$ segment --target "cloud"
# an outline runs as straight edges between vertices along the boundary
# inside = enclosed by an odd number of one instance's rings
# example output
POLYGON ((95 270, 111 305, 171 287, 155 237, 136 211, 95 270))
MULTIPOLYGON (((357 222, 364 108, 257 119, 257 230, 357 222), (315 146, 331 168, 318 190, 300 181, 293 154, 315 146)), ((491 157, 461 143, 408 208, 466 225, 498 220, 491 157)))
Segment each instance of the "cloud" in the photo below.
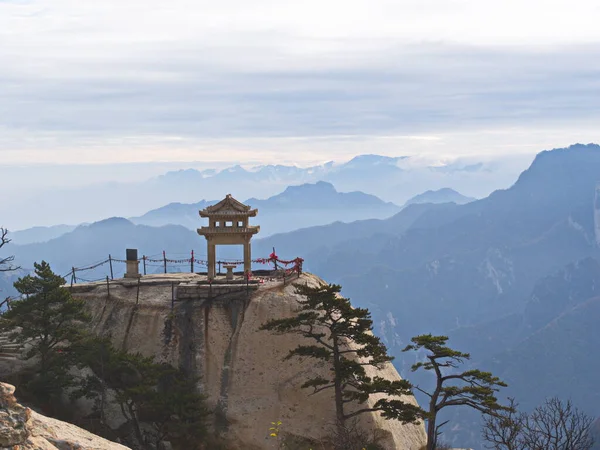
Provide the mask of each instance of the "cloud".
POLYGON ((417 151, 473 152, 490 130, 503 130, 503 145, 519 145, 508 135, 515 126, 538 136, 543 129, 561 129, 565 136, 589 135, 590 125, 600 119, 596 101, 600 96, 600 30, 593 20, 599 13, 597 2, 517 2, 512 0, 500 3, 436 0, 404 1, 329 0, 290 3, 271 0, 206 2, 176 1, 81 2, 56 1, 0 2, 0 157, 3 163, 142 161, 216 159, 302 159, 297 152, 307 153, 303 159, 330 158, 372 145, 391 153, 402 147, 417 151), (435 137, 441 142, 409 143, 402 136, 435 137), (455 135, 477 134, 476 139, 451 138, 455 135), (461 149, 447 147, 463 142, 461 149))

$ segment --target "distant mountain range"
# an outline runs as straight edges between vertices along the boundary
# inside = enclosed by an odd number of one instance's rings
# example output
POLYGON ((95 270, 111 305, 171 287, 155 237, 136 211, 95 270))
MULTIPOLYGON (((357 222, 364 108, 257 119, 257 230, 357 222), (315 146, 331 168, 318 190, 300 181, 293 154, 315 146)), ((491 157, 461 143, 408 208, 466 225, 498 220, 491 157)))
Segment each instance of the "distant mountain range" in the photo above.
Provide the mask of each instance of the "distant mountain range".
MULTIPOLYGON (((496 373, 511 385, 502 395, 514 395, 526 409, 534 405, 545 395, 568 395, 589 414, 600 417, 600 403, 595 385, 600 359, 596 348, 600 338, 597 323, 600 318, 600 222, 600 204, 595 204, 596 185, 600 182, 600 145, 579 145, 541 152, 510 188, 493 192, 489 197, 467 203, 412 203, 390 217, 310 227, 254 240, 253 255, 268 255, 274 246, 281 257, 304 256, 306 269, 339 284, 356 305, 370 307, 377 325, 376 332, 384 338, 402 375, 425 385, 431 380, 410 374, 409 369, 415 358, 400 352, 412 335, 426 333, 449 334, 451 346, 473 354, 473 366, 496 373)), ((182 226, 153 227, 134 224, 124 219, 113 219, 81 227, 46 243, 7 247, 23 263, 44 258, 66 272, 71 266, 103 259, 109 252, 122 256, 126 247, 138 247, 143 254, 161 253, 163 249, 186 256, 192 248, 203 254, 205 243, 192 231, 182 226)), ((307 189, 322 207, 312 209, 318 214, 332 213, 331 199, 392 209, 391 205, 363 194, 348 201, 330 185, 319 184, 292 188, 264 201, 247 200, 260 210, 257 224, 266 221, 271 208, 285 211, 291 223, 295 208, 287 209, 288 204, 304 205, 296 211, 307 211, 311 204, 307 189)), ((444 434, 455 446, 481 448, 477 425, 464 426, 471 418, 461 413, 456 427, 444 434)), ((166 216, 184 217, 192 209, 195 217, 202 204, 175 206, 166 216)), ((386 166, 381 173, 394 170, 388 160, 375 158, 369 164, 386 166)), ((180 176, 195 177, 194 172, 180 176)))
MULTIPOLYGON (((333 282, 342 284, 345 293, 355 302, 372 310, 378 324, 378 333, 384 337, 396 359, 396 365, 403 375, 410 377, 409 368, 413 361, 400 351, 413 335, 430 332, 450 335, 453 345, 474 355, 474 366, 494 370, 511 384, 507 394, 517 395, 523 407, 532 407, 544 396, 564 393, 578 400, 578 405, 590 414, 600 416, 600 405, 593 386, 600 361, 600 354, 593 349, 600 337, 594 324, 600 319, 598 296, 600 251, 597 241, 598 224, 594 223, 594 192, 600 177, 600 146, 589 144, 542 152, 511 188, 492 193, 489 197, 466 204, 411 205, 390 219, 313 228, 267 238, 262 243, 266 249, 275 245, 281 253, 299 251, 298 241, 312 243, 305 247, 306 268, 333 282)), ((461 435, 460 426, 451 435, 457 444, 479 447, 477 428, 474 436, 461 435)))
MULTIPOLYGON (((194 231, 206 221, 199 217, 198 211, 217 201, 203 201, 193 204, 170 204, 135 218, 111 218, 88 225, 74 226, 40 227, 15 233, 16 238, 7 248, 24 268, 32 267, 34 261, 45 259, 53 264, 54 268, 61 273, 68 271, 71 267, 81 267, 106 258, 110 254, 121 260, 125 248, 138 248, 141 255, 161 254, 163 250, 169 252, 171 258, 187 258, 193 248, 200 259, 206 253, 204 240, 194 231)), ((261 236, 330 222, 352 221, 363 218, 389 217, 401 209, 396 205, 384 202, 374 196, 359 192, 339 193, 330 183, 320 182, 289 187, 282 193, 264 200, 250 199, 244 202, 260 210, 255 222, 261 225, 261 236)), ((224 248, 219 250, 222 257, 238 257, 239 249, 224 248)), ((259 256, 267 256, 273 250, 265 251, 259 256)))
MULTIPOLYGON (((259 210, 259 215, 255 221, 261 225, 261 236, 293 230, 300 228, 325 224, 337 221, 347 222, 367 218, 387 218, 400 210, 399 206, 381 200, 374 196, 358 192, 343 193, 337 192, 332 184, 324 182, 319 182, 312 184, 305 184, 286 188, 284 192, 264 200, 253 198, 242 201, 259 210)), ((155 226, 161 226, 169 224, 181 225, 193 230, 199 227, 202 223, 197 211, 217 202, 203 200, 197 203, 189 204, 174 203, 151 211, 141 216, 129 219, 134 223, 155 226)))
MULTIPOLYGON (((356 156, 348 162, 338 164, 331 162, 306 168, 282 165, 268 165, 245 168, 238 165, 218 171, 214 170, 197 171, 192 169, 171 172, 149 181, 149 184, 159 185, 166 189, 170 186, 178 186, 178 190, 191 192, 198 191, 200 187, 206 192, 218 192, 212 196, 216 198, 223 196, 223 186, 236 197, 245 198, 240 192, 252 192, 255 197, 263 197, 270 196, 287 186, 323 181, 331 183, 343 191, 359 191, 375 195, 399 204, 428 189, 440 189, 436 203, 442 202, 441 196, 450 194, 445 189, 449 186, 481 195, 486 194, 499 186, 495 175, 500 169, 500 163, 474 163, 468 160, 435 165, 409 156, 392 157, 370 154, 356 156)), ((504 167, 509 174, 500 185, 508 183, 515 170, 504 167)))
MULTIPOLYGON (((136 248, 140 250, 140 256, 145 255, 161 259, 163 250, 168 251, 170 259, 189 258, 192 249, 201 250, 206 245, 195 232, 178 225, 169 225, 161 227, 151 227, 143 225, 136 225, 124 218, 111 218, 88 225, 81 225, 70 232, 46 242, 23 245, 9 244, 6 248, 7 254, 15 254, 15 260, 25 269, 33 267, 33 262, 44 260, 50 263, 54 271, 62 275, 68 274, 73 266, 79 268, 93 265, 108 258, 109 254, 116 259, 124 259, 126 248, 136 248)), ((95 279, 110 274, 109 265, 103 265, 97 270, 80 273, 81 279, 95 279)), ((114 263, 114 276, 121 277, 125 269, 124 264, 114 263)), ((153 268, 148 273, 155 273, 153 268)))
MULTIPOLYGON (((259 216, 256 221, 261 224, 261 237, 302 228, 324 225, 335 222, 351 222, 359 220, 388 218, 402 209, 391 202, 384 202, 375 196, 359 192, 340 193, 331 183, 317 182, 288 187, 281 193, 263 200, 254 198, 247 199, 243 202, 259 209, 259 216)), ((180 225, 195 231, 201 224, 198 212, 211 204, 215 204, 218 200, 202 200, 195 203, 172 203, 150 211, 140 216, 128 218, 133 224, 153 226, 180 225)), ((74 230, 77 225, 58 225, 46 227, 35 227, 10 233, 14 244, 22 245, 45 242, 74 230)), ((462 204, 474 200, 447 187, 436 191, 428 191, 413 198, 406 204, 421 203, 452 203, 462 204)))
POLYGON ((238 199, 259 198, 268 198, 281 192, 289 186, 325 181, 333 184, 339 191, 346 192, 358 191, 377 196, 385 201, 402 205, 410 198, 429 189, 434 190, 449 187, 472 196, 482 197, 499 188, 507 186, 528 163, 530 157, 507 158, 484 162, 465 158, 452 161, 440 161, 418 157, 391 157, 376 155, 360 155, 348 161, 340 163, 330 162, 309 167, 301 167, 282 165, 266 165, 254 167, 234 166, 220 170, 203 170, 187 169, 169 172, 142 182, 115 182, 69 188, 37 190, 33 193, 12 195, 9 200, 0 198, 0 208, 12 221, 10 227, 14 229, 25 228, 31 224, 48 226, 58 223, 87 223, 114 216, 129 217, 139 217, 148 211, 173 203, 195 203, 202 199, 222 199, 228 192, 238 199), (58 209, 57 204, 65 206, 58 209))
POLYGON ((39 226, 23 230, 13 232, 10 234, 12 242, 15 244, 23 245, 33 243, 45 242, 60 236, 74 230, 78 226, 74 225, 63 225, 58 225, 45 227, 39 226))

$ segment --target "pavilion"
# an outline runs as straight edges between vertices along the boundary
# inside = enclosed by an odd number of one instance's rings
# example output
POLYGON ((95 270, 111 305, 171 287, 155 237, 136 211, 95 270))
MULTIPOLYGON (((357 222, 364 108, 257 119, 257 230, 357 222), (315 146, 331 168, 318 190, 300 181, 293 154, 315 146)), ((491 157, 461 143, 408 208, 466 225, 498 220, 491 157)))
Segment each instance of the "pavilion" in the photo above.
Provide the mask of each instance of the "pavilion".
POLYGON ((209 219, 209 224, 198 229, 198 234, 205 237, 207 241, 208 269, 208 279, 214 279, 216 274, 216 245, 242 245, 244 249, 244 272, 247 276, 251 271, 251 238, 260 231, 260 226, 251 226, 248 219, 257 215, 258 210, 238 201, 228 194, 224 199, 215 205, 209 206, 199 212, 200 217, 209 219))

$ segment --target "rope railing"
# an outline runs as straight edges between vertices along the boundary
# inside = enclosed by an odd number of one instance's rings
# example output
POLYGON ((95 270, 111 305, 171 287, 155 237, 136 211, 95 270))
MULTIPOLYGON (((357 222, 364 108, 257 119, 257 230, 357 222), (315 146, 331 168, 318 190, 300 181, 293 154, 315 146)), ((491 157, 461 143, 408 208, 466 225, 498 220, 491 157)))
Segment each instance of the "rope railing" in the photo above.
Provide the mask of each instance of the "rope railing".
MULTIPOLYGON (((107 259, 91 264, 80 267, 72 267, 71 271, 62 276, 66 279, 70 277, 71 286, 79 281, 88 282, 102 281, 109 278, 114 280, 114 274, 113 263, 127 264, 128 260, 114 258, 110 254, 107 259), (77 273, 95 270, 107 264, 109 265, 109 274, 100 278, 95 278, 99 275, 84 278, 77 273)), ((176 258, 178 259, 167 258, 166 252, 163 252, 162 258, 156 258, 161 254, 148 256, 143 256, 137 259, 141 264, 143 269, 143 274, 147 275, 147 268, 161 268, 163 273, 168 273, 168 267, 177 267, 188 266, 191 273, 195 272, 195 267, 199 266, 204 267, 208 267, 208 261, 204 259, 199 259, 194 256, 194 251, 192 251, 189 258, 176 258)), ((260 264, 262 265, 273 264, 274 270, 283 272, 284 276, 288 276, 295 273, 300 274, 302 271, 303 258, 298 258, 287 260, 280 259, 274 252, 267 258, 259 258, 251 260, 252 264, 260 264)), ((216 260, 220 272, 221 266, 228 265, 242 266, 245 262, 240 259, 225 259, 216 260)))
MULTIPOLYGON (((109 259, 108 259, 101 262, 91 265, 87 267, 77 268, 75 269, 78 271, 92 270, 105 264, 109 262, 109 259)), ((113 260, 114 262, 114 259, 113 260)))

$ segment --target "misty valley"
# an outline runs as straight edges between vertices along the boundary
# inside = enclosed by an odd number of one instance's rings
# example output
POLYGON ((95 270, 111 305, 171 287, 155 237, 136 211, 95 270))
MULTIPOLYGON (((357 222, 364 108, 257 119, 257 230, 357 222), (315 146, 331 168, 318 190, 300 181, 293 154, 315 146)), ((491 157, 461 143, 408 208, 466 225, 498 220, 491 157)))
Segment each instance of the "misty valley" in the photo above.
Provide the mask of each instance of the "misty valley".
MULTIPOLYGON (((596 381, 600 366, 600 291, 600 145, 578 145, 541 152, 513 183, 477 200, 448 187, 419 194, 399 205, 382 200, 362 182, 345 179, 345 193, 326 177, 290 186, 262 200, 253 197, 260 189, 231 180, 231 190, 247 192, 241 200, 197 198, 196 202, 182 203, 174 193, 171 202, 140 215, 69 225, 57 224, 13 231, 4 229, 0 281, 3 315, 0 337, 0 372, 2 380, 14 383, 34 410, 71 421, 106 438, 136 448, 210 448, 304 448, 333 445, 319 440, 320 432, 306 430, 329 414, 327 371, 315 374, 304 393, 301 376, 314 370, 306 359, 316 356, 320 368, 330 360, 326 336, 333 339, 340 324, 320 322, 324 335, 309 334, 306 322, 289 319, 292 311, 327 311, 328 300, 340 316, 355 314, 375 336, 372 349, 356 330, 343 332, 372 350, 381 344, 390 357, 372 366, 397 371, 395 383, 410 382, 381 392, 415 396, 416 402, 394 407, 359 397, 358 392, 380 392, 364 382, 379 374, 361 369, 339 386, 353 386, 345 400, 368 404, 375 424, 386 418, 398 425, 376 425, 376 431, 396 437, 374 439, 366 448, 425 449, 432 437, 417 421, 431 422, 433 416, 408 413, 416 406, 427 412, 437 372, 413 369, 450 357, 443 374, 489 373, 498 378, 461 379, 463 386, 489 387, 489 393, 466 391, 455 397, 518 406, 520 429, 534 430, 541 413, 570 413, 583 421, 589 442, 544 448, 585 449, 600 430, 600 395, 596 381), (36 310, 34 324, 24 302, 52 297, 58 316, 87 325, 103 341, 82 343, 71 328, 37 350, 36 343, 52 336, 16 331, 43 329, 48 319, 36 310), (64 358, 65 351, 73 357, 71 373, 45 372, 47 379, 32 375, 39 358, 64 358), (54 395, 44 387, 44 398, 68 404, 82 388, 75 415, 35 401, 36 383, 49 383, 58 389, 54 395), (241 236, 255 223, 251 257, 222 233, 241 236), (202 397, 180 400, 186 409, 160 416, 174 398, 195 389, 199 385, 202 397), (168 379, 173 380, 168 399, 143 397, 168 379), (311 337, 326 347, 291 347, 311 337), (342 290, 324 301, 326 283, 342 290), (262 331, 265 327, 282 335, 297 330, 280 341, 262 331), (95 377, 100 365, 115 372, 108 378, 95 377), (144 387, 131 384, 136 377, 154 380, 144 387), (266 425, 272 440, 258 445, 266 425), (173 373, 160 370, 160 362, 173 364, 173 373), (106 404, 122 405, 122 418, 106 404), (202 215, 211 221, 201 237, 202 215), (75 317, 70 301, 84 309, 75 317), (349 298, 346 310, 334 299, 349 298), (302 358, 286 358, 287 348, 302 358), (206 438, 213 433, 224 438, 219 441, 206 438), (276 383, 267 377, 280 370, 276 383), (87 380, 79 389, 74 379, 87 380), (225 244, 210 250, 210 242, 225 244), (194 435, 187 427, 204 430, 194 435), (158 435, 155 445, 146 439, 158 435)), ((541 448, 525 441, 535 434, 519 436, 521 447, 502 446, 491 438, 503 410, 457 402, 461 407, 440 409, 435 448, 496 448, 541 448)), ((400 185, 407 169, 397 170, 399 159, 383 158, 355 158, 351 171, 377 178, 400 185)), ((336 439, 343 439, 338 425, 336 439)))

